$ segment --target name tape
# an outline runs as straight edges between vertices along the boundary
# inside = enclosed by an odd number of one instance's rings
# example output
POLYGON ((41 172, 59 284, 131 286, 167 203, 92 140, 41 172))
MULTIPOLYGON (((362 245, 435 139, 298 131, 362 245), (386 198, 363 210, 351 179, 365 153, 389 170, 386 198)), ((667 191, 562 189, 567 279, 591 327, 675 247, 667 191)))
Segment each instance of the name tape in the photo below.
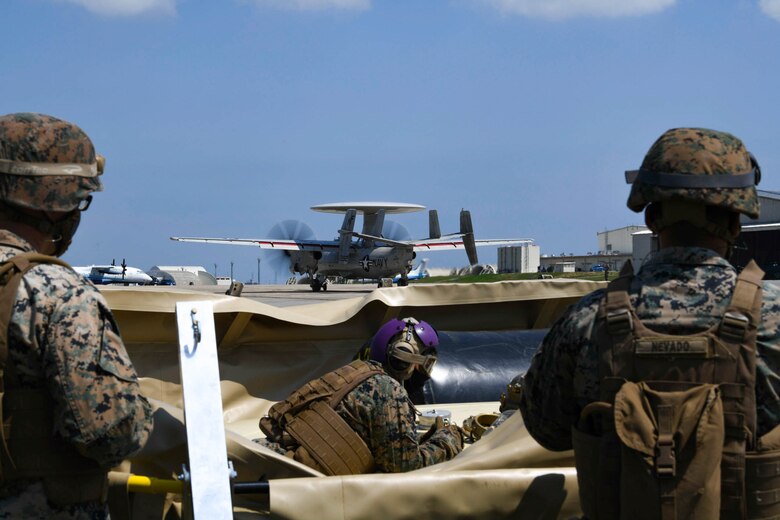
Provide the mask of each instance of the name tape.
POLYGON ((647 356, 659 355, 666 356, 696 356, 707 357, 710 353, 710 342, 708 338, 700 337, 687 337, 685 338, 669 338, 643 339, 635 340, 634 345, 635 354, 647 356))

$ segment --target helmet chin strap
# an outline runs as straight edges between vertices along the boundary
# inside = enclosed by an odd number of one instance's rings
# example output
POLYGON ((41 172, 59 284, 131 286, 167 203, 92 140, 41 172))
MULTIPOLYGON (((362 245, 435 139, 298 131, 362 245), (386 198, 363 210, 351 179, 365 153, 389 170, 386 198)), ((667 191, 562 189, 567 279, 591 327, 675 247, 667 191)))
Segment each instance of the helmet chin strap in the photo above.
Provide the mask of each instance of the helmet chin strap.
POLYGON ((48 221, 54 225, 53 231, 57 232, 50 241, 55 244, 55 256, 60 257, 66 252, 70 245, 77 229, 80 223, 81 211, 75 210, 68 215, 65 219, 57 222, 48 221))
POLYGON ((44 212, 42 218, 28 214, 9 204, 0 202, 0 210, 6 218, 12 221, 27 225, 50 237, 46 241, 55 244, 54 256, 60 256, 65 253, 71 243, 80 222, 81 212, 78 210, 74 210, 67 215, 64 219, 57 221, 52 220, 44 212))

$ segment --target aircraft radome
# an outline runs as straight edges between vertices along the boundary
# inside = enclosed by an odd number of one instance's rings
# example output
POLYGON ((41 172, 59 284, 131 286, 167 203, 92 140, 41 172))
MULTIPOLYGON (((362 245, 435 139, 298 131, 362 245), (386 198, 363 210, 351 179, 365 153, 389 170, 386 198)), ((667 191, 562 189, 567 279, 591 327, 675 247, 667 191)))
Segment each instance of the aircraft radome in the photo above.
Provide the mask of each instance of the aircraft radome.
POLYGON ((436 210, 429 210, 429 238, 414 240, 398 240, 388 237, 385 222, 385 215, 421 211, 426 207, 415 204, 384 202, 347 202, 317 205, 310 208, 315 211, 344 214, 344 219, 336 240, 299 239, 294 237, 286 237, 282 239, 266 238, 233 238, 169 237, 176 241, 256 246, 265 249, 282 251, 289 259, 290 272, 308 276, 313 291, 327 290, 327 276, 335 276, 347 279, 371 279, 380 281, 400 275, 397 284, 402 287, 408 284, 408 276, 418 251, 435 251, 465 248, 470 264, 478 263, 476 247, 531 243, 532 239, 475 239, 469 210, 462 210, 460 214, 460 232, 442 235, 436 210), (362 231, 358 232, 354 230, 357 215, 363 215, 362 231))

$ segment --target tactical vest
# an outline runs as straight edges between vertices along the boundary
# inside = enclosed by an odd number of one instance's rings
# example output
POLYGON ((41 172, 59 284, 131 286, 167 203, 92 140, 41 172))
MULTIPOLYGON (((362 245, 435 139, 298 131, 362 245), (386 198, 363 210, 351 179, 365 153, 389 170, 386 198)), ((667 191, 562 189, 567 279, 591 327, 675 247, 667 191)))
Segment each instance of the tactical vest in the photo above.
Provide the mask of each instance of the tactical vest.
POLYGON ((22 253, 0 263, 0 415, 2 422, 0 432, 2 443, 0 450, 0 482, 21 479, 42 480, 48 500, 59 506, 77 503, 104 500, 107 489, 106 470, 98 466, 97 462, 81 455, 66 441, 52 435, 54 410, 53 400, 46 388, 21 388, 14 365, 8 363, 8 328, 11 321, 18 289, 24 274, 36 265, 45 264, 55 264, 70 268, 68 264, 56 258, 36 253, 22 253))
POLYGON ((664 519, 753 519, 780 518, 780 443, 772 439, 780 434, 780 427, 756 440, 755 365, 756 332, 761 318, 763 273, 753 261, 739 274, 730 303, 719 322, 703 332, 685 335, 659 334, 642 325, 631 304, 628 291, 634 272, 628 263, 619 278, 610 283, 600 306, 592 337, 599 350, 600 400, 586 406, 572 432, 582 509, 588 519, 664 519))
POLYGON ((343 475, 368 473, 374 470, 374 460, 371 451, 363 440, 333 408, 353 389, 370 377, 384 373, 382 369, 378 368, 367 362, 357 360, 308 383, 294 392, 284 401, 278 402, 270 408, 268 415, 260 419, 260 427, 269 440, 281 444, 294 459, 328 475, 343 475))

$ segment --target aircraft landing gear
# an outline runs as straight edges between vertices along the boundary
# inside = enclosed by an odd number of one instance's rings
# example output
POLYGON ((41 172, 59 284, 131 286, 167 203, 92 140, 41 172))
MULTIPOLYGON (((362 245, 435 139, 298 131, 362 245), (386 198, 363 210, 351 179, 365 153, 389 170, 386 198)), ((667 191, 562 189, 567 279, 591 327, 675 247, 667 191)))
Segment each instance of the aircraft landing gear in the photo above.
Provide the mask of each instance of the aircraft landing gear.
POLYGON ((323 291, 327 291, 327 278, 314 277, 310 285, 312 291, 316 292, 323 291))
POLYGON ((408 286, 408 279, 406 275, 402 275, 400 279, 398 280, 397 285, 399 287, 404 287, 408 286))

